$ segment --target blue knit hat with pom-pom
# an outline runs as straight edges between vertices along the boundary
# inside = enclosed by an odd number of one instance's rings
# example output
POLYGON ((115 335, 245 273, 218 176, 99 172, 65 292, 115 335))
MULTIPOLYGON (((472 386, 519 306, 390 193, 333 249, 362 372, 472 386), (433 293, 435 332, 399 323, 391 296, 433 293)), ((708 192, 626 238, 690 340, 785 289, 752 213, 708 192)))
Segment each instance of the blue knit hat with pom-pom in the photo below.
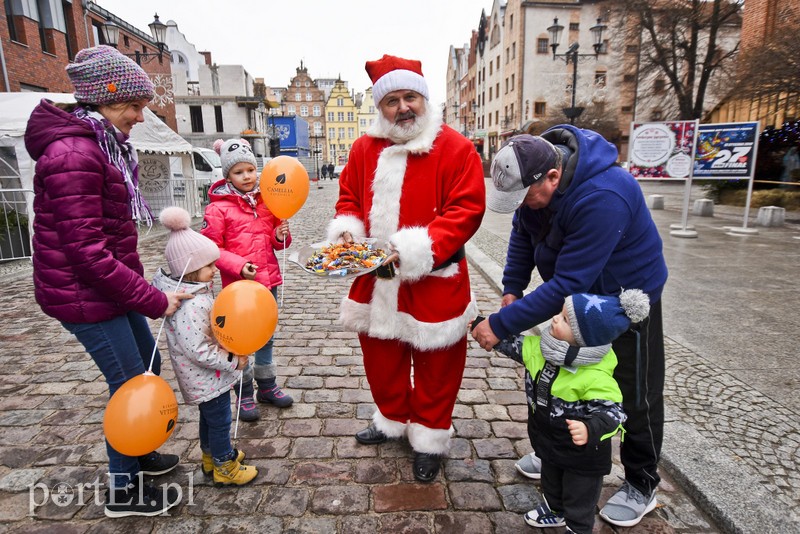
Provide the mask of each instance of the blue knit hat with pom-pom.
POLYGON ((571 328, 578 346, 593 347, 609 344, 630 328, 631 324, 639 323, 648 317, 650 309, 649 297, 639 289, 623 290, 619 296, 605 296, 585 293, 573 295, 567 298, 565 303, 571 328))

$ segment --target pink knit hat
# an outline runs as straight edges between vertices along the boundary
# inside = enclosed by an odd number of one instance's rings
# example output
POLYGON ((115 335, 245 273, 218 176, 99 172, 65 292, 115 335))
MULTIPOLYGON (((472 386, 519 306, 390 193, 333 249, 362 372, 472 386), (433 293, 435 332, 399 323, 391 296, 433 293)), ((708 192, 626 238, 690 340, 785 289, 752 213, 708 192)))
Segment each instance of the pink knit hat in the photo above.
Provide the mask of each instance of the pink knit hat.
POLYGON ((110 46, 102 45, 95 47, 82 49, 76 55, 74 61, 66 66, 66 71, 75 89, 74 98, 81 103, 101 105, 133 101, 143 99, 151 100, 155 93, 154 85, 143 69, 132 60, 110 46))
POLYGON ((166 247, 165 254, 170 273, 174 277, 178 277, 182 274, 187 274, 198 270, 219 259, 220 253, 216 244, 208 238, 190 228, 191 216, 185 209, 175 206, 164 209, 160 215, 160 222, 171 231, 166 247))

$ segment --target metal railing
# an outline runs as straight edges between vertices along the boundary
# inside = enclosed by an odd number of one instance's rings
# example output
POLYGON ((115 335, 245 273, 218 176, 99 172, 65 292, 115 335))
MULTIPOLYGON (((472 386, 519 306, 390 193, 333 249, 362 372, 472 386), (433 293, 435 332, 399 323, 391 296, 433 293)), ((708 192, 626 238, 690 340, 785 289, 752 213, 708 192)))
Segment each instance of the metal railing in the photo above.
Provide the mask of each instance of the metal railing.
POLYGON ((29 223, 27 198, 33 196, 33 191, 28 189, 0 189, 0 262, 31 257, 31 236, 29 230, 29 223))

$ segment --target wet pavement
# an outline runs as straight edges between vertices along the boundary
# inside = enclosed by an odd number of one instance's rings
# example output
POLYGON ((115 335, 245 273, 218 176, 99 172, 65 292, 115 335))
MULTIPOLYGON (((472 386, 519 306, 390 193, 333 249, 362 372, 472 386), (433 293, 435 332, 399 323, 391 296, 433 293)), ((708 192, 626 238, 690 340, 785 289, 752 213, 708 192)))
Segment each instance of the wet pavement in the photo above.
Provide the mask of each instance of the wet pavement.
MULTIPOLYGON (((101 508, 106 458, 101 426, 108 391, 101 375, 79 344, 53 319, 42 314, 34 300, 29 266, 24 262, 0 265, 0 344, 0 532, 251 532, 261 528, 276 533, 426 532, 466 534, 540 532, 524 524, 522 514, 536 504, 538 484, 516 473, 514 460, 531 450, 526 431, 526 411, 521 366, 470 341, 466 371, 454 414, 455 439, 448 459, 434 484, 416 484, 411 471, 411 450, 405 441, 365 447, 356 443, 352 435, 367 424, 374 408, 363 368, 356 336, 337 325, 338 305, 350 282, 318 278, 287 262, 275 353, 280 383, 294 396, 295 404, 285 411, 261 404, 259 423, 240 423, 236 444, 261 471, 251 486, 222 489, 211 487, 200 472, 196 406, 180 405, 178 429, 160 450, 181 455, 179 469, 154 481, 181 485, 183 500, 167 517, 106 519, 101 508)), ((614 528, 597 518, 595 533, 643 533, 800 532, 795 510, 800 503, 800 420, 793 402, 800 388, 798 367, 790 358, 798 323, 795 307, 800 300, 793 276, 800 264, 800 225, 760 229, 756 236, 727 236, 722 225, 740 226, 742 211, 718 209, 714 218, 690 218, 699 234, 697 240, 669 237, 669 224, 680 223, 681 188, 642 185, 646 193, 666 194, 665 210, 652 211, 662 233, 671 276, 664 294, 665 331, 667 339, 666 428, 659 507, 634 528, 614 528)), ((468 248, 473 288, 481 312, 488 315, 500 305, 499 286, 510 217, 489 214, 468 248)), ((333 212, 338 183, 324 180, 290 223, 296 246, 319 241, 333 212)), ((148 278, 163 264, 164 232, 156 229, 139 242, 148 278)), ((605 481, 601 504, 618 488, 622 471, 615 452, 615 468, 605 481)), ((162 376, 177 389, 163 339, 159 342, 165 355, 162 376)), ((157 333, 160 320, 150 324, 157 333)))

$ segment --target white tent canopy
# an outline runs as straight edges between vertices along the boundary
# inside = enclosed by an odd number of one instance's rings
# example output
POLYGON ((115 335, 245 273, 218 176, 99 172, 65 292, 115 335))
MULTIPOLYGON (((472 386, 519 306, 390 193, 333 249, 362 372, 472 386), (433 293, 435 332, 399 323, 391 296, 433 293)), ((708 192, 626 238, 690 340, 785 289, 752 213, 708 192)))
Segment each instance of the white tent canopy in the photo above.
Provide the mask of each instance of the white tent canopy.
MULTIPOLYGON (((179 195, 171 182, 175 179, 192 179, 195 174, 191 155, 192 145, 172 130, 149 109, 144 109, 144 122, 136 125, 131 132, 130 141, 139 154, 140 164, 140 181, 145 197, 157 213, 164 205, 182 203, 174 197, 179 195), (158 198, 149 197, 145 186, 159 194, 158 198), (143 167, 150 162, 151 176, 145 175, 143 167)), ((25 149, 24 136, 30 114, 43 98, 54 102, 65 103, 75 102, 74 95, 66 93, 48 93, 21 92, 17 93, 0 93, 0 189, 15 189, 32 190, 35 163, 25 149), (13 149, 10 155, 7 146, 13 149)), ((186 208, 195 216, 201 209, 199 201, 191 201, 186 208)), ((32 214, 32 195, 27 194, 27 214, 32 214)))

